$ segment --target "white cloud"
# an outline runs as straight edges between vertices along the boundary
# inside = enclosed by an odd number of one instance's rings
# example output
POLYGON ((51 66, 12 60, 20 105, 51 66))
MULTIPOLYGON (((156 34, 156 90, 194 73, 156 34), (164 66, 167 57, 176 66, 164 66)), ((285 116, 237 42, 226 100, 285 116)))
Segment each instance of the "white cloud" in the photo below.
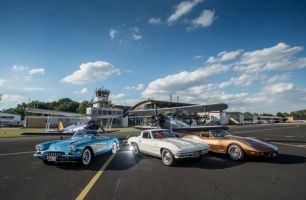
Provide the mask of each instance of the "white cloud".
POLYGON ((7 80, 3 79, 0 79, 0 86, 3 86, 4 84, 7 80))
POLYGON ((194 28, 199 27, 206 27, 210 26, 213 22, 215 18, 215 12, 210 10, 203 10, 201 14, 196 18, 191 21, 191 25, 192 24, 194 28))
POLYGON ((27 87, 23 89, 26 91, 40 91, 45 89, 41 87, 40 87, 27 87))
POLYGON ((218 54, 217 57, 213 57, 213 56, 208 58, 207 63, 212 63, 223 62, 233 60, 237 58, 237 57, 244 51, 240 49, 239 50, 231 51, 232 52, 223 51, 218 54))
POLYGON ((280 43, 272 47, 266 48, 259 50, 251 51, 243 53, 241 57, 239 62, 237 62, 235 69, 239 71, 243 71, 251 73, 275 70, 290 70, 300 68, 306 68, 306 57, 297 58, 296 55, 304 49, 303 47, 299 46, 292 47, 284 43, 280 43))
POLYGON ((117 94, 111 94, 110 97, 111 100, 117 100, 122 98, 126 96, 126 94, 124 93, 119 93, 117 94))
POLYGON ((73 93, 78 94, 87 94, 88 93, 88 89, 87 88, 83 88, 79 91, 76 91, 73 93))
POLYGON ((118 31, 114 29, 110 29, 109 31, 109 35, 111 39, 114 39, 116 35, 118 32, 118 31))
POLYGON ((2 97, 2 102, 7 103, 5 102, 10 102, 19 103, 23 101, 24 99, 25 101, 25 97, 24 97, 20 95, 12 94, 3 94, 2 97))
POLYGON ((65 77, 61 80, 63 82, 75 84, 81 84, 105 79, 112 76, 119 75, 120 75, 120 69, 116 68, 111 64, 105 61, 97 61, 95 62, 90 62, 81 64, 79 69, 75 71, 71 74, 65 77))
POLYGON ((141 101, 141 99, 133 98, 124 98, 126 99, 122 99, 114 100, 113 103, 118 105, 122 105, 133 106, 137 103, 141 101))
POLYGON ((169 100, 169 95, 178 96, 182 102, 209 104, 210 103, 227 103, 229 106, 229 110, 236 111, 267 112, 275 113, 279 111, 286 112, 301 109, 305 109, 306 95, 306 88, 298 88, 290 80, 290 74, 295 70, 299 70, 306 67, 306 57, 297 55, 303 50, 303 47, 297 46, 292 47, 284 43, 280 43, 272 47, 251 51, 247 51, 240 49, 231 52, 223 51, 208 61, 207 66, 199 68, 193 71, 182 71, 182 72, 165 76, 152 81, 148 85, 141 93, 141 97, 145 99, 150 98, 165 100, 169 100), (218 80, 223 79, 222 72, 229 72, 234 75, 228 80, 218 82, 218 80), (230 89, 231 93, 225 88, 229 86, 244 86, 242 89, 238 88, 230 89), (250 87, 254 84, 255 80, 261 80, 256 82, 256 87, 250 87), (214 79, 213 83, 209 77, 215 75, 214 79))
POLYGON ((136 41, 142 39, 142 37, 139 33, 140 29, 137 27, 133 27, 132 30, 132 39, 136 41))
POLYGON ((229 65, 215 64, 214 65, 203 67, 191 72, 185 71, 175 74, 164 77, 151 82, 146 89, 142 92, 142 96, 145 98, 149 98, 155 96, 163 95, 167 95, 167 96, 174 93, 175 91, 184 90, 194 86, 201 85, 202 82, 208 77, 219 73, 228 71, 229 69, 229 65))
POLYGON ((125 89, 130 90, 138 90, 139 91, 144 89, 144 84, 141 83, 136 86, 129 86, 125 87, 125 89))
POLYGON ((197 59, 203 58, 202 57, 202 55, 197 55, 192 58, 197 59))
POLYGON ((38 68, 34 68, 21 65, 14 65, 13 64, 12 69, 17 78, 23 78, 27 81, 29 81, 31 80, 33 75, 43 75, 45 72, 46 71, 45 68, 40 67, 38 68))
POLYGON ((175 10, 173 14, 169 17, 167 21, 171 24, 177 21, 179 18, 188 13, 199 3, 203 0, 194 0, 192 1, 183 1, 178 4, 175 8, 175 10))
POLYGON ((278 74, 280 75, 275 75, 270 78, 269 77, 267 81, 265 82, 269 84, 272 83, 286 81, 290 80, 289 79, 289 75, 287 74, 278 74))
POLYGON ((33 68, 31 69, 30 69, 28 73, 31 75, 38 74, 44 74, 45 73, 45 69, 43 68, 33 68))
POLYGON ((153 17, 149 19, 148 22, 150 24, 157 25, 155 24, 160 24, 161 23, 161 19, 159 18, 155 18, 153 17))
POLYGON ((27 67, 20 65, 13 65, 12 68, 14 71, 28 71, 29 69, 29 67, 27 67))
POLYGON ((256 76, 252 76, 247 74, 242 74, 241 76, 237 77, 232 77, 230 80, 222 82, 221 84, 220 82, 219 88, 221 88, 221 89, 232 85, 241 86, 250 86, 255 79, 257 79, 257 77, 256 76))
POLYGON ((143 39, 142 38, 142 36, 136 33, 133 33, 132 35, 132 39, 136 41, 137 40, 143 39))

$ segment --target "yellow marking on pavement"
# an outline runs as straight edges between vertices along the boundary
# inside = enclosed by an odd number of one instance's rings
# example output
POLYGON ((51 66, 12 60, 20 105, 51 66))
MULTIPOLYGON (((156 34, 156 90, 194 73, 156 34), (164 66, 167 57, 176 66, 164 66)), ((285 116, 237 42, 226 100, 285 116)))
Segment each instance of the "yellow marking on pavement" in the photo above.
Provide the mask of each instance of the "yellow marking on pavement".
POLYGON ((110 163, 120 149, 120 148, 126 141, 125 139, 119 148, 118 148, 116 153, 111 155, 111 156, 99 170, 95 175, 85 187, 82 191, 78 196, 76 199, 77 200, 83 200, 92 188, 96 182, 103 173, 110 163))
POLYGON ((297 145, 285 143, 274 142, 270 142, 272 143, 282 145, 295 147, 306 148, 306 145, 297 145))

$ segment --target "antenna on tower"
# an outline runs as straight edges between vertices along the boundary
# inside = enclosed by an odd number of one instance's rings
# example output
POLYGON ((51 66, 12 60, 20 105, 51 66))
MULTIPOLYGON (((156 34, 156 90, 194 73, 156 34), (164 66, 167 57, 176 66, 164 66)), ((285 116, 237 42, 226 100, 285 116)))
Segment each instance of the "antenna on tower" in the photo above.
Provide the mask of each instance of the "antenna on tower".
POLYGON ((170 102, 172 102, 172 94, 168 95, 170 96, 170 102))
POLYGON ((177 102, 179 102, 179 96, 177 96, 177 102))

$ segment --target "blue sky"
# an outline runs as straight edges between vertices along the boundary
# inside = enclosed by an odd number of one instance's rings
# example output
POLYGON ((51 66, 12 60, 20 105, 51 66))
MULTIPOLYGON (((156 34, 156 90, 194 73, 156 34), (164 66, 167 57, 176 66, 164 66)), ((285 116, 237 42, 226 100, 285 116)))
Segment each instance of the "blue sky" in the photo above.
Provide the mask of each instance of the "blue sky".
POLYGON ((306 107, 306 55, 305 51, 306 41, 306 3, 302 1, 251 1, 201 0, 179 1, 172 0, 136 1, 27 1, 1 0, 0 5, 0 93, 3 93, 0 109, 6 109, 28 99, 35 100, 50 101, 65 97, 69 97, 78 101, 91 99, 95 88, 103 86, 111 90, 113 103, 130 105, 147 98, 169 100, 169 95, 179 96, 181 101, 206 104, 223 102, 229 104, 230 110, 262 112, 292 111, 306 107))

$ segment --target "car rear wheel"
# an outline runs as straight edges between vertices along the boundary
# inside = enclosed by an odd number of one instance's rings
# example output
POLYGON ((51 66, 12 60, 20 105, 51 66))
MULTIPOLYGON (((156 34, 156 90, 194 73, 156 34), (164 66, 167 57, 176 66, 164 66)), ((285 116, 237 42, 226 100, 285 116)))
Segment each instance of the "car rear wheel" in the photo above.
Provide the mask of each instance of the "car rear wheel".
POLYGON ((167 149, 163 149, 161 153, 161 157, 164 164, 168 166, 173 166, 175 162, 175 159, 171 151, 167 149))
POLYGON ((232 160, 243 160, 244 156, 244 152, 243 151, 238 145, 234 144, 233 144, 229 146, 228 149, 228 154, 232 160))
POLYGON ((82 165, 86 166, 90 164, 93 158, 93 155, 90 149, 89 148, 85 148, 82 154, 81 160, 80 161, 82 165))
POLYGON ((117 144, 118 143, 114 142, 112 144, 112 152, 114 155, 117 151, 117 144))

